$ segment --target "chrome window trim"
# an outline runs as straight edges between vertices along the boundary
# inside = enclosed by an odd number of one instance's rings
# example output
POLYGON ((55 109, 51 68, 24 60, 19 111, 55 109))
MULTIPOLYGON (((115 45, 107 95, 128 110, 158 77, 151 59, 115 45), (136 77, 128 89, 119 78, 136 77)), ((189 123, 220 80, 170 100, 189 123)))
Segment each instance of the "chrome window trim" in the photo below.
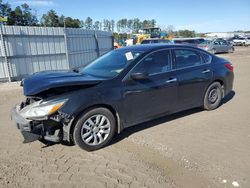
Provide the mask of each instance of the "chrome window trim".
POLYGON ((153 76, 161 74, 163 74, 175 71, 186 69, 193 67, 197 67, 205 65, 207 65, 211 64, 213 57, 213 56, 208 53, 204 51, 202 51, 198 49, 192 49, 183 47, 177 48, 172 47, 170 48, 159 49, 151 52, 144 57, 127 73, 122 80, 122 82, 126 80, 130 74, 139 63, 140 65, 141 61, 142 61, 150 55, 156 52, 160 51, 169 50, 170 52, 170 70, 159 73, 151 74, 148 76, 153 76), (199 54, 203 62, 203 64, 190 66, 182 68, 175 69, 173 68, 174 56, 174 50, 189 50, 194 51, 199 54), (210 62, 206 63, 202 54, 200 53, 205 53, 211 57, 211 58, 210 62))
POLYGON ((193 67, 197 67, 202 66, 207 64, 205 63, 203 64, 197 65, 185 67, 183 68, 174 69, 171 71, 176 71, 186 69, 193 67))

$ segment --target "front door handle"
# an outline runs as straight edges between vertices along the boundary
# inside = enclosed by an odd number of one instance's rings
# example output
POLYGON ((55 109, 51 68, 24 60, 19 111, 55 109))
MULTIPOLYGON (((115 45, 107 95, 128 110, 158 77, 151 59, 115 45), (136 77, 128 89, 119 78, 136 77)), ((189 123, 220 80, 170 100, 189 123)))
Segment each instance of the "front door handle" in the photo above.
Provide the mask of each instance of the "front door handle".
POLYGON ((172 83, 177 81, 177 78, 170 78, 170 79, 165 82, 167 83, 172 83))
POLYGON ((202 71, 203 74, 211 72, 210 71, 210 69, 206 69, 202 71))

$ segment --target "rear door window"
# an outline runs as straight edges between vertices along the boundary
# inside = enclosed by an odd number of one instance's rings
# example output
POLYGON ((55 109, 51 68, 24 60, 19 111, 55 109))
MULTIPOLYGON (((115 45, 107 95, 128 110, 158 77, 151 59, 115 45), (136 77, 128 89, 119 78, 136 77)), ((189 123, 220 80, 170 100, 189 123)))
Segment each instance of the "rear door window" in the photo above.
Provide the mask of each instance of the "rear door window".
POLYGON ((218 42, 221 44, 219 45, 227 45, 227 42, 223 40, 218 42))
POLYGON ((199 53, 195 51, 191 50, 181 49, 176 49, 178 50, 174 50, 175 62, 175 68, 178 69, 194 66, 200 65, 203 64, 203 61, 199 53))
POLYGON ((214 41, 213 44, 215 45, 219 45, 219 42, 218 41, 214 41))
POLYGON ((202 55, 205 62, 205 63, 209 64, 207 63, 211 63, 212 59, 212 56, 204 52, 201 52, 202 55))

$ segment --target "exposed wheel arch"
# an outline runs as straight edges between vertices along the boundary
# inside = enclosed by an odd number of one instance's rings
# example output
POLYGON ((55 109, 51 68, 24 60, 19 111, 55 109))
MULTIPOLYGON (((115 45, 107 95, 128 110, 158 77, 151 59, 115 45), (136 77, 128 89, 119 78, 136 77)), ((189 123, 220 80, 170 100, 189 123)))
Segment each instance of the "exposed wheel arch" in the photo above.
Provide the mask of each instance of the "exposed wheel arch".
POLYGON ((216 79, 214 80, 209 84, 207 88, 213 83, 215 82, 219 82, 221 84, 222 88, 222 99, 225 95, 225 84, 223 80, 221 79, 216 79))
POLYGON ((87 107, 77 114, 77 115, 74 119, 70 126, 69 131, 70 129, 68 137, 70 139, 69 141, 74 143, 73 137, 73 133, 76 123, 81 116, 85 113, 93 109, 98 108, 105 108, 109 110, 113 115, 115 117, 116 125, 117 125, 116 128, 116 133, 120 134, 119 133, 123 130, 122 129, 120 121, 120 117, 118 113, 112 106, 105 104, 95 104, 95 105, 87 107))

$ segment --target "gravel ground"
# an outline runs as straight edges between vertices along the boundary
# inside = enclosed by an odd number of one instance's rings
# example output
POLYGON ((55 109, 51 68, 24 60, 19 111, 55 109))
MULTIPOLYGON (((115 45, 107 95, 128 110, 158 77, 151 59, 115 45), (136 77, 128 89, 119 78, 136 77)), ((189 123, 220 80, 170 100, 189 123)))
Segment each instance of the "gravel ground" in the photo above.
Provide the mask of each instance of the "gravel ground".
POLYGON ((13 105, 20 102, 23 98, 19 83, 8 83, 0 84, 0 167, 0 187, 83 187, 171 187, 188 187, 192 188, 199 187, 250 187, 250 107, 249 103, 250 99, 250 48, 238 47, 234 54, 218 54, 232 62, 235 68, 235 74, 234 91, 226 99, 220 108, 210 112, 194 109, 165 117, 130 128, 118 135, 110 146, 94 152, 85 152, 77 147, 58 144, 48 147, 39 142, 35 142, 27 144, 22 144, 22 137, 10 119, 10 110, 13 105))

